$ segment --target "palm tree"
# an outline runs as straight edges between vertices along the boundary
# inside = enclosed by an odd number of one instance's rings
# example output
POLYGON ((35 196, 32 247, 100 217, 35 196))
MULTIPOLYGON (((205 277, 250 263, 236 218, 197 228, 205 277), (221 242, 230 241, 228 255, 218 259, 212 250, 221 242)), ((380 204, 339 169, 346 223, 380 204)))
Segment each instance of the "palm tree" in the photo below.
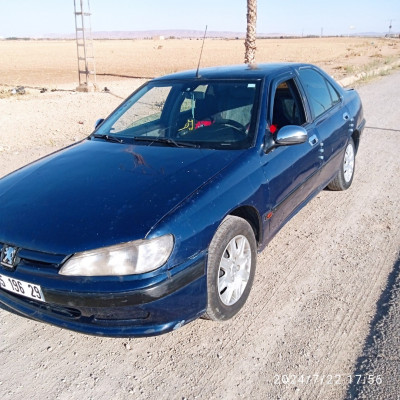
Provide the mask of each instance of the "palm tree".
POLYGON ((256 39, 256 31, 257 9, 257 0, 247 0, 247 28, 245 44, 245 58, 244 63, 251 64, 255 63, 256 39))

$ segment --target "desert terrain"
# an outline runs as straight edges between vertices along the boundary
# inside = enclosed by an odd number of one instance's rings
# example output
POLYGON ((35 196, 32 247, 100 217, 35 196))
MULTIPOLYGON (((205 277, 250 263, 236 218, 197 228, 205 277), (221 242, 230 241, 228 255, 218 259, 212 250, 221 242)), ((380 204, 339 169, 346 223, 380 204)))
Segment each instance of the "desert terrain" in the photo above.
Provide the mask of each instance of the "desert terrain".
MULTIPOLYGON (((388 284, 388 278, 398 264, 400 237, 400 174, 399 99, 400 71, 393 71, 357 85, 363 101, 367 123, 357 156, 353 186, 346 192, 323 191, 310 204, 291 220, 259 256, 255 281, 247 304, 238 316, 223 324, 200 319, 164 336, 139 339, 116 339, 87 336, 19 317, 0 308, 0 396, 2 400, 31 399, 280 399, 350 399, 349 385, 355 379, 356 363, 363 353, 381 296, 388 284)), ((82 139, 91 133, 95 120, 108 114, 144 80, 113 76, 149 77, 197 66, 201 43, 197 40, 136 41, 95 41, 97 73, 99 92, 77 94, 76 49, 74 41, 0 41, 0 177, 36 159, 82 139), (25 94, 13 94, 9 91, 16 86, 25 86, 25 94), (101 91, 107 86, 111 92, 101 91)), ((339 79, 370 69, 394 64, 400 60, 400 41, 370 38, 324 38, 320 39, 268 40, 258 41, 257 61, 305 61, 317 64, 339 79)), ((206 40, 202 62, 203 66, 242 62, 243 41, 206 40)), ((370 372, 390 389, 384 399, 396 399, 399 381, 378 368, 370 372)))
MULTIPOLYGON (((342 37, 327 38, 271 39, 258 40, 256 61, 260 63, 267 62, 310 62, 320 66, 337 79, 382 65, 387 65, 400 58, 400 43, 399 39, 342 37)), ((186 69, 196 69, 198 62, 202 41, 194 39, 173 40, 95 40, 93 44, 96 64, 97 78, 100 88, 112 78, 115 80, 118 75, 149 78, 186 69)), ((75 41, 71 40, 58 41, 48 40, 13 41, 3 39, 0 43, 0 85, 44 86, 51 88, 66 87, 62 84, 71 84, 74 89, 78 80, 77 69, 77 50, 75 41)), ((240 40, 206 39, 201 62, 201 67, 242 63, 244 58, 244 41, 240 40)))

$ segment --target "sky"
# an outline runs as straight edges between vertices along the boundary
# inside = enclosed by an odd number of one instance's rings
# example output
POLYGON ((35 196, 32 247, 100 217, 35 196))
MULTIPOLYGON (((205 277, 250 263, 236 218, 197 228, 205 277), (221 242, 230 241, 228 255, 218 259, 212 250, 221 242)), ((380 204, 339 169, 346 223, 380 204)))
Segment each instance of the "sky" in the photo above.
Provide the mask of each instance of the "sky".
MULTIPOLYGON (((369 32, 387 33, 392 19, 392 32, 400 33, 400 0, 285 0, 281 1, 271 0, 258 0, 257 33, 276 33, 300 35, 320 35, 322 29, 324 35, 353 34, 369 32)), ((169 29, 204 30, 207 24, 209 31, 246 32, 246 0, 90 0, 92 31, 136 31, 169 29)), ((66 34, 75 32, 73 0, 0 0, 0 37, 37 37, 43 34, 66 34)))

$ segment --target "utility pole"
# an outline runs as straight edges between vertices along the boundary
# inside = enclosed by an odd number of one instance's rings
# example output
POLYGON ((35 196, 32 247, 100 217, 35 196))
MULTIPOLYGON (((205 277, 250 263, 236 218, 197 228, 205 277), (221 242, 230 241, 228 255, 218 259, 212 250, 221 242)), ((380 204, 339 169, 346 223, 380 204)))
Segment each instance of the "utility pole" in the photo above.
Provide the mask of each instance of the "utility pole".
POLYGON ((390 19, 389 22, 389 28, 388 35, 391 36, 392 23, 393 19, 390 19))
POLYGON ((90 15, 91 17, 89 0, 74 0, 75 27, 76 31, 77 56, 78 62, 79 85, 76 89, 77 91, 86 92, 91 92, 97 90, 96 79, 95 62, 93 44, 91 30, 90 15))

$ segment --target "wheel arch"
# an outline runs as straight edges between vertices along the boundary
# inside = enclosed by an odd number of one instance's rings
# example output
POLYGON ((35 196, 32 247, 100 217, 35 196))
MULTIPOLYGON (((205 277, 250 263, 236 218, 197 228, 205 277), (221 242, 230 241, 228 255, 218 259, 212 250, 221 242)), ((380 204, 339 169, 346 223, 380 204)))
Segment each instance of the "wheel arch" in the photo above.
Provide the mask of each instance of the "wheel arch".
POLYGON ((231 211, 228 215, 236 216, 242 218, 248 222, 251 226, 254 232, 257 244, 261 243, 262 239, 262 231, 261 226, 262 228, 261 218, 258 212, 254 207, 250 206, 241 206, 231 211))

